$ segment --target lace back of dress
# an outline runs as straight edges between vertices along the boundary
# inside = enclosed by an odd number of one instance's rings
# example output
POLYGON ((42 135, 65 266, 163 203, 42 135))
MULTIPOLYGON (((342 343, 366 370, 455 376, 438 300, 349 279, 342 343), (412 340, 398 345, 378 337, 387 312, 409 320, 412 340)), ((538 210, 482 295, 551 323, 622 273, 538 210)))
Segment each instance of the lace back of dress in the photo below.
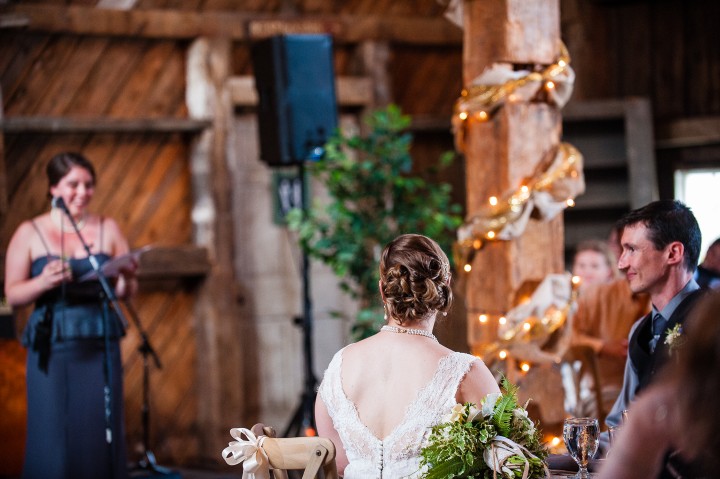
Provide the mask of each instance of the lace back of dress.
POLYGON ((383 442, 377 439, 360 420, 356 407, 344 394, 341 381, 342 349, 334 357, 326 372, 319 392, 328 409, 334 425, 340 436, 350 464, 345 472, 345 479, 373 477, 408 477, 419 472, 419 454, 432 426, 439 423, 456 403, 455 397, 460 383, 477 357, 461 353, 451 353, 440 360, 437 369, 429 383, 419 391, 414 401, 409 404, 404 419, 383 442))

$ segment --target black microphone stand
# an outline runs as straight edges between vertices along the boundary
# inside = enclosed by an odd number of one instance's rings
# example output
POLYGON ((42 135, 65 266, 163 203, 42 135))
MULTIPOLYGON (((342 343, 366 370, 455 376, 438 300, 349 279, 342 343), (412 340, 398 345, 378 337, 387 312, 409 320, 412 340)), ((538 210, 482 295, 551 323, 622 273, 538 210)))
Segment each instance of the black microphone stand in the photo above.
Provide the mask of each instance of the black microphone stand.
MULTIPOLYGON (((64 201, 61 197, 53 198, 52 205, 62 210, 69 220, 88 257, 89 262, 95 273, 104 293, 105 301, 109 302, 111 309, 121 323, 124 329, 127 329, 128 323, 121 310, 116 296, 106 277, 101 270, 100 265, 96 257, 91 251, 89 245, 84 239, 76 222, 64 201)), ((110 362, 110 352, 108 348, 109 318, 106 309, 104 313, 105 348, 104 373, 105 386, 104 387, 106 439, 109 453, 110 478, 115 477, 115 449, 112 444, 116 439, 113 434, 112 413, 112 386, 110 362)))
POLYGON ((172 473, 171 470, 158 465, 154 454, 149 447, 150 414, 149 393, 150 389, 149 382, 149 357, 152 357, 156 368, 160 370, 162 366, 159 358, 151 344, 147 335, 141 324, 139 316, 134 308, 129 301, 123 300, 124 303, 142 340, 138 350, 142 355, 143 359, 143 401, 141 409, 143 448, 142 457, 132 469, 135 470, 145 470, 150 471, 159 475, 168 475, 172 473))
MULTIPOLYGON (((314 405, 316 397, 317 379, 314 373, 312 340, 313 330, 313 323, 310 278, 309 279, 310 262, 308 254, 303 251, 302 258, 303 316, 294 318, 294 323, 301 328, 303 335, 302 341, 303 347, 304 371, 304 385, 298 406, 283 433, 283 437, 316 436, 314 405)), ((298 166, 301 188, 301 206, 303 214, 307 214, 308 207, 306 195, 305 168, 304 161, 300 161, 298 166)))

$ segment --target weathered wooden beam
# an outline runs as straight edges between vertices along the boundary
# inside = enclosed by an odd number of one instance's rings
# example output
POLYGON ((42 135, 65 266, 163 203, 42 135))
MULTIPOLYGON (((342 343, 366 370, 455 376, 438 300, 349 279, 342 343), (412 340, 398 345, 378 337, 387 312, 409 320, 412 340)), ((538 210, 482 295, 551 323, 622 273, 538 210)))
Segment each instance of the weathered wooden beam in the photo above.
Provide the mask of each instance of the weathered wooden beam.
POLYGON ((417 115, 412 117, 412 122, 410 128, 411 131, 420 132, 437 132, 444 131, 450 134, 451 132, 451 120, 445 116, 440 117, 427 115, 417 115))
POLYGON ((372 98, 372 102, 367 105, 370 109, 388 105, 393 101, 392 94, 392 82, 389 71, 391 52, 389 42, 385 41, 378 41, 368 40, 362 42, 359 46, 357 53, 362 70, 372 81, 372 88, 371 92, 372 98))
POLYGON ((115 10, 81 6, 66 6, 18 4, 4 7, 4 15, 22 15, 28 19, 26 30, 90 35, 177 39, 190 39, 202 36, 226 37, 236 41, 248 41, 255 38, 284 33, 328 33, 333 35, 335 41, 341 43, 355 43, 367 40, 381 40, 402 43, 428 45, 461 45, 462 34, 459 29, 444 18, 367 15, 305 15, 301 18, 289 15, 245 13, 238 13, 226 11, 202 12, 163 10, 115 10))
POLYGON ((131 9, 136 5, 137 1, 135 0, 98 0, 95 7, 101 8, 121 10, 127 10, 131 9))
POLYGON ((522 64, 550 64, 558 58, 560 40, 560 25, 559 0, 530 1, 526 0, 493 0, 478 2, 465 2, 464 19, 465 43, 464 54, 464 81, 466 86, 487 67, 495 63, 522 64), (471 39, 475 44, 468 44, 471 39))
POLYGON ((13 28, 26 27, 30 24, 30 20, 28 16, 23 14, 0 14, 0 29, 9 28, 13 28))
POLYGON ((570 121, 603 120, 614 119, 623 119, 625 115, 626 103, 624 99, 608 99, 606 100, 571 101, 563 108, 563 121, 570 121))
POLYGON ((680 148, 715 145, 720 144, 720 116, 713 116, 711 117, 685 118, 674 120, 658 125, 656 148, 661 149, 667 149, 680 148))
MULTIPOLYGON (((487 122, 472 121, 468 123, 466 139, 466 200, 467 214, 470 218, 485 207, 490 196, 501 197, 507 192, 519 187, 524 178, 531 177, 546 154, 560 141, 561 114, 556 107, 542 103, 511 103, 505 105, 487 122)), ((489 0, 481 2, 465 2, 464 79, 466 86, 487 67, 495 63, 523 64, 530 63, 551 63, 555 58, 560 37, 558 0, 489 0)), ((468 328, 471 334, 479 313, 503 314, 515 306, 516 292, 527 283, 541 281, 547 274, 563 272, 563 222, 560 214, 551 221, 530 221, 523 235, 511 241, 500 241, 489 244, 475 256, 473 267, 467 277, 468 328)), ((483 345, 496 339, 496 328, 484 326, 473 338, 471 348, 481 354, 483 345)))
POLYGON ((246 397, 241 387, 247 370, 236 366, 243 363, 244 349, 236 347, 241 337, 241 317, 233 292, 240 289, 234 273, 234 222, 232 206, 232 178, 227 158, 228 131, 232 109, 229 100, 228 83, 231 72, 231 42, 228 38, 216 38, 195 39, 188 50, 187 71, 187 104, 189 117, 201 119, 212 118, 213 125, 194 138, 190 155, 193 195, 193 239, 195 244, 207 248, 212 267, 198 291, 194 311, 197 321, 196 326, 198 354, 197 361, 197 376, 198 391, 202 391, 197 413, 199 453, 202 460, 212 458, 222 443, 222 435, 228 426, 223 412, 228 408, 241 417, 245 411, 246 397))
POLYGON ((153 247, 147 251, 143 252, 140 258, 137 274, 139 281, 158 278, 197 277, 206 275, 211 268, 207 248, 193 245, 186 245, 173 247, 153 247))
POLYGON ((659 199, 654 144, 653 119, 650 102, 647 98, 628 98, 625 103, 625 127, 627 143, 626 147, 628 166, 628 176, 630 184, 630 208, 635 209, 640 208, 648 203, 659 199))
MULTIPOLYGON (((372 79, 365 77, 338 77, 336 80, 337 96, 337 102, 340 107, 360 107, 372 104, 373 100, 373 90, 372 79)), ((242 106, 248 107, 257 105, 258 99, 254 78, 250 76, 240 76, 230 78, 227 85, 230 92, 231 100, 232 104, 237 107, 242 106)))
POLYGON ((99 118, 42 117, 8 117, 2 118, 0 115, 0 131, 7 133, 149 133, 170 133, 179 132, 196 133, 202 131, 210 125, 210 121, 205 120, 170 118, 122 119, 115 119, 103 117, 99 118))

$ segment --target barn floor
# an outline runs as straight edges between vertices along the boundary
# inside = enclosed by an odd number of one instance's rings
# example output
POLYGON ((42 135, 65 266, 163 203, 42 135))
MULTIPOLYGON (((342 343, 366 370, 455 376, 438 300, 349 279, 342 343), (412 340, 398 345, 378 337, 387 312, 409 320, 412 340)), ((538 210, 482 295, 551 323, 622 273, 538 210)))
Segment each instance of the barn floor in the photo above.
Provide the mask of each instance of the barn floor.
POLYGON ((237 473, 229 473, 225 471, 215 471, 194 469, 170 468, 170 474, 152 474, 141 471, 135 474, 131 475, 132 479, 217 479, 241 479, 242 475, 242 467, 237 467, 237 473))
MULTIPOLYGON (((131 479, 242 479, 242 468, 238 466, 237 473, 230 473, 223 471, 216 471, 193 469, 169 468, 169 474, 162 474, 152 473, 148 471, 137 471, 131 474, 131 479)), ((19 479, 19 475, 8 475, 0 473, 0 479, 19 479)))

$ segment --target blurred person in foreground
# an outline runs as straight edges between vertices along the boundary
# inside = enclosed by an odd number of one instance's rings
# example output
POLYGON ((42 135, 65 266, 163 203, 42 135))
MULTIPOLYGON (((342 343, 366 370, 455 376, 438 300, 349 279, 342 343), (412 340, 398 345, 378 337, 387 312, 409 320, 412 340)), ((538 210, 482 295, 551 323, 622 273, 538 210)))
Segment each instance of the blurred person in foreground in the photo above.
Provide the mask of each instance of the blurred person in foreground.
POLYGON ((347 479, 416 477, 420 472, 420 451, 430 433, 431 426, 438 424, 456 403, 472 402, 478 405, 487 394, 500 392, 495 379, 482 361, 471 355, 452 351, 440 344, 432 333, 437 314, 448 312, 452 301, 450 266, 447 257, 436 242, 424 236, 408 234, 398 237, 387 245, 381 255, 379 288, 386 312, 387 324, 375 335, 341 349, 333 358, 325 373, 316 402, 316 420, 319 435, 330 438, 336 446, 338 471, 347 479))
POLYGON ((669 342, 673 359, 658 381, 641 394, 630 408, 627 423, 622 426, 606 462, 602 467, 598 479, 654 479, 659 477, 716 478, 720 469, 720 434, 720 409, 717 404, 720 393, 720 375, 716 373, 720 368, 720 292, 714 291, 706 294, 685 324, 686 328, 669 342), (675 469, 673 458, 684 464, 684 470, 675 469))
MULTIPOLYGON (((22 336, 22 343, 27 349, 27 437, 23 479, 94 479, 103 478, 122 479, 128 477, 124 427, 122 367, 119 342, 124 333, 124 326, 113 312, 98 280, 81 280, 83 276, 94 271, 80 236, 84 239, 99 265, 129 251, 128 244, 114 219, 88 212, 88 206, 95 192, 96 177, 94 167, 82 154, 62 153, 51 158, 46 169, 50 195, 54 200, 51 210, 22 223, 13 234, 6 254, 5 291, 7 301, 14 307, 35 304, 22 336), (68 214, 72 215, 80 235, 71 224, 68 214), (66 208, 59 207, 61 200, 66 208)), ((115 295, 126 298, 137 289, 133 263, 114 279, 115 295)))
POLYGON ((716 289, 720 289, 720 238, 717 238, 708 248, 703 261, 698 267, 695 276, 696 282, 702 287, 706 287, 716 289))

